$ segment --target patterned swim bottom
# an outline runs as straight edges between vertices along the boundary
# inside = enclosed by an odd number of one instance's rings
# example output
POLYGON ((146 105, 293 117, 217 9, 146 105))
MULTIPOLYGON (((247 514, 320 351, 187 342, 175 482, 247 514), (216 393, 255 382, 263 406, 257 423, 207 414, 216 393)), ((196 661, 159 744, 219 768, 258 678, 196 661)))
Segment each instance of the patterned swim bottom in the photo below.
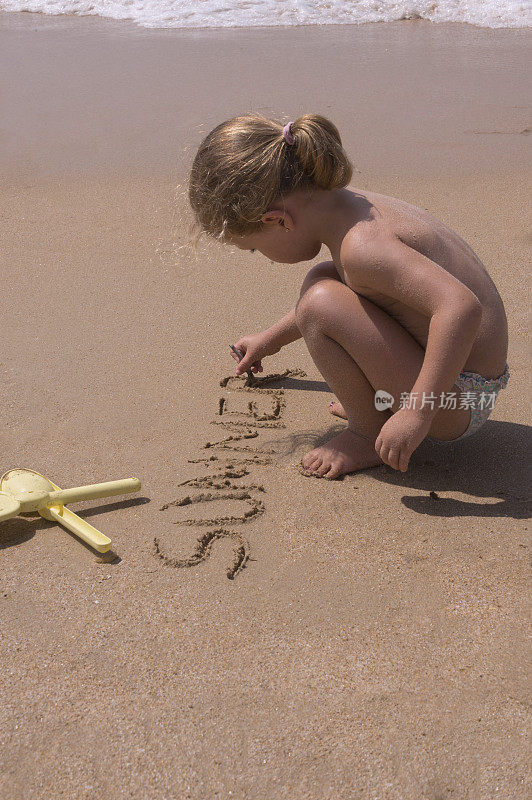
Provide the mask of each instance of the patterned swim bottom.
POLYGON ((471 415, 469 426, 463 434, 452 441, 458 441, 478 431, 488 418, 493 410, 496 398, 500 390, 506 387, 510 376, 508 365, 506 365, 502 375, 493 379, 485 378, 479 374, 470 372, 461 372, 455 382, 460 389, 463 396, 467 397, 471 415))

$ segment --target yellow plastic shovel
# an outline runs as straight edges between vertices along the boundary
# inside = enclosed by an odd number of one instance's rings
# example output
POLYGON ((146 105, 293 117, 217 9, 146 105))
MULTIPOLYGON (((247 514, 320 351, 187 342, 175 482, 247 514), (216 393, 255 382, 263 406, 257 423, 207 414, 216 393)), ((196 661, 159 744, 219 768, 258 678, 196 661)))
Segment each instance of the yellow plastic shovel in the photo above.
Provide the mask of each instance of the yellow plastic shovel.
POLYGON ((77 487, 62 490, 48 479, 37 472, 27 469, 14 469, 5 473, 0 479, 0 522, 18 515, 37 512, 45 519, 59 523, 99 552, 104 553, 111 548, 111 540, 84 520, 65 507, 66 503, 118 495, 138 491, 141 487, 140 480, 133 478, 77 487))

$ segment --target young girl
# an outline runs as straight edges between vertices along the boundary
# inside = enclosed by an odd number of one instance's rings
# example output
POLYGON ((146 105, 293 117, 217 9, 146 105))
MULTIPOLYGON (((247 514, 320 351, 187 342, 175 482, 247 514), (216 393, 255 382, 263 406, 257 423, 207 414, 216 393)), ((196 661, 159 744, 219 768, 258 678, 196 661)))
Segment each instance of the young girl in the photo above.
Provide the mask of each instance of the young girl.
POLYGON ((490 415, 497 392, 508 383, 506 315, 498 291, 475 252, 454 232, 425 211, 401 200, 348 186, 353 173, 335 124, 320 115, 307 114, 286 125, 253 113, 222 122, 201 143, 190 174, 189 197, 197 224, 210 236, 243 250, 258 251, 273 261, 290 264, 313 259, 326 244, 332 259, 316 264, 305 276, 295 308, 265 331, 241 337, 234 345, 245 354, 236 369, 237 374, 262 371, 262 359, 302 336, 317 367, 338 399, 329 409, 349 423, 343 432, 305 455, 301 463, 308 472, 328 479, 383 463, 405 472, 412 453, 427 435, 439 441, 455 440, 474 433, 490 415))

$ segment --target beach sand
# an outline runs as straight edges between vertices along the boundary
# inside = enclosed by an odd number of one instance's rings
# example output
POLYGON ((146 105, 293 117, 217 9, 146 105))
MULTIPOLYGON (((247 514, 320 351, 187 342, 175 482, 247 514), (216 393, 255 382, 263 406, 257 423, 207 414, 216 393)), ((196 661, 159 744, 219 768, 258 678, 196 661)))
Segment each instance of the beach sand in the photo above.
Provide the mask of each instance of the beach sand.
POLYGON ((526 58, 530 32, 412 22, 346 27, 155 32, 101 19, 4 14, 0 16, 0 130, 2 291, 2 471, 21 465, 42 472, 63 487, 136 475, 144 485, 138 496, 87 502, 73 508, 112 538, 118 560, 107 564, 65 531, 39 518, 17 518, 1 526, 0 796, 13 800, 124 798, 159 800, 488 800, 529 797, 526 644, 527 533, 530 437, 524 288, 530 240, 525 217, 530 188, 526 58), (188 216, 183 191, 191 158, 203 135, 220 121, 248 109, 292 120, 304 111, 323 113, 334 119, 357 168, 353 185, 398 196, 427 209, 455 229, 480 255, 501 292, 509 315, 511 380, 481 434, 453 445, 421 444, 406 475, 383 466, 335 483, 306 478, 296 468, 303 453, 341 424, 326 412, 330 396, 301 339, 264 363, 267 373, 293 372, 245 391, 242 379, 219 383, 235 371, 228 347, 241 335, 266 327, 292 307, 308 264, 284 265, 204 241, 196 260, 186 248, 188 216))

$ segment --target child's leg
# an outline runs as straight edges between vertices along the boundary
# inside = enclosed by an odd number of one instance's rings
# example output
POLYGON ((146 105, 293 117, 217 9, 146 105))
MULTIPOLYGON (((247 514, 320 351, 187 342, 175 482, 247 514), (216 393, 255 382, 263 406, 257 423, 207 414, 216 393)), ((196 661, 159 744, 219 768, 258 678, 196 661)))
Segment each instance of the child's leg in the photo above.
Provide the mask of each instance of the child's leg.
MULTIPOLYGON (((296 311, 297 322, 314 362, 345 410, 349 424, 347 429, 324 445, 306 454, 302 461, 304 467, 320 476, 334 477, 381 463, 374 449, 374 442, 389 414, 375 409, 374 400, 375 390, 384 389, 396 399, 392 410, 397 410, 401 393, 410 391, 419 373, 425 351, 402 326, 372 302, 358 295, 334 277, 330 262, 323 262, 310 271, 303 285, 296 311)), ((436 415, 430 434, 438 439, 453 439, 465 431, 469 423, 469 410, 458 409, 454 411, 441 411, 436 415)))

